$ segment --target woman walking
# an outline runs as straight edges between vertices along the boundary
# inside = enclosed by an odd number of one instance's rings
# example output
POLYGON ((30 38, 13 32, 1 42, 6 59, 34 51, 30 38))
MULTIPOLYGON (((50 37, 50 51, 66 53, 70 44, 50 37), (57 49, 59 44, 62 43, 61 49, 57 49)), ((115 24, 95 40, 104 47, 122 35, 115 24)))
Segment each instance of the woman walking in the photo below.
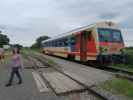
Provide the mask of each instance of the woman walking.
POLYGON ((22 61, 20 53, 18 48, 14 48, 12 52, 13 52, 12 58, 11 62, 12 60, 12 66, 11 64, 12 69, 10 77, 8 84, 6 84, 7 87, 12 85, 12 83, 15 73, 18 78, 19 79, 18 84, 21 84, 22 83, 22 79, 20 74, 19 69, 21 69, 23 65, 22 66, 22 61))

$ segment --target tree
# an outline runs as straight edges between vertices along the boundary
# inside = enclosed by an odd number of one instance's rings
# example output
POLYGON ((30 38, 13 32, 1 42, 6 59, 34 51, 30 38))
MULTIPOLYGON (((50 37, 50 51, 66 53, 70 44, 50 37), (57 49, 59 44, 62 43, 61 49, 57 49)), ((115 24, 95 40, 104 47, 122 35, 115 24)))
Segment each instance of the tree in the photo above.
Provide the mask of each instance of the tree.
POLYGON ((18 44, 12 44, 11 47, 14 48, 22 49, 24 47, 22 45, 18 44))
POLYGON ((42 44, 41 45, 42 41, 46 40, 50 38, 49 36, 41 36, 37 38, 35 43, 30 47, 33 48, 41 48, 42 44))
POLYGON ((8 45, 10 40, 8 39, 10 38, 6 37, 8 36, 0 33, 0 47, 2 47, 4 45, 8 45))
POLYGON ((35 44, 32 44, 31 48, 38 48, 38 47, 37 43, 33 43, 35 44))

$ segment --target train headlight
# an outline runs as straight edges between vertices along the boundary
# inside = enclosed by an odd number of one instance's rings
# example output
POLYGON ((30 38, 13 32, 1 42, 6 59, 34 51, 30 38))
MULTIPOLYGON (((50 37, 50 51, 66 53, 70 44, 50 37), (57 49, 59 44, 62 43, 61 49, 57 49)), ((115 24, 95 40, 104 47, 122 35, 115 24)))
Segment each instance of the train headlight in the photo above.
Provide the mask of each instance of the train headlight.
POLYGON ((100 47, 100 52, 103 53, 108 51, 108 48, 106 47, 100 47))
POLYGON ((123 53, 124 53, 124 49, 120 49, 120 52, 123 53))

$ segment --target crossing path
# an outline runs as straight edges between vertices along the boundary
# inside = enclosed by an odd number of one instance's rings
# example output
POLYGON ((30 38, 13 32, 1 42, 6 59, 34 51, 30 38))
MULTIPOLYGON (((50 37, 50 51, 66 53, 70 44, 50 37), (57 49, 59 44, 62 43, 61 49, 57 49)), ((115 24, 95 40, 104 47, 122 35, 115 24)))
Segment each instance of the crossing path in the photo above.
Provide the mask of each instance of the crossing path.
MULTIPOLYGON (((39 82, 41 79, 36 75, 33 76, 33 70, 31 69, 26 69, 22 70, 21 75, 22 73, 23 80, 23 84, 19 85, 17 83, 17 79, 15 76, 14 80, 13 85, 9 87, 5 87, 5 85, 7 82, 9 78, 11 69, 10 68, 9 69, 10 65, 4 65, 0 64, 0 100, 63 100, 63 99, 58 97, 50 91, 40 92, 40 90, 36 87, 39 85, 37 85, 35 80, 38 79, 40 79, 39 82)), ((42 83, 43 85, 44 87, 44 83, 42 83)), ((37 80, 38 84, 39 84, 39 83, 37 80)), ((46 90, 46 87, 45 88, 46 90)))
MULTIPOLYGON (((8 87, 5 87, 5 85, 7 82, 9 78, 11 70, 9 64, 0 64, 0 100, 102 100, 98 98, 94 98, 94 95, 93 95, 87 91, 77 93, 73 93, 66 95, 62 95, 58 96, 47 86, 46 81, 45 83, 43 79, 39 74, 39 72, 37 72, 33 69, 29 67, 32 67, 31 62, 26 61, 26 64, 24 58, 24 64, 25 70, 24 68, 21 72, 23 80, 23 84, 19 85, 17 84, 17 80, 18 81, 16 77, 14 79, 12 86, 8 87)), ((66 86, 71 86, 75 84, 77 85, 79 84, 73 83, 73 81, 71 80, 66 78, 69 82, 70 80, 73 84, 69 84, 66 86)), ((50 70, 46 70, 45 68, 45 73, 46 72, 49 77, 50 73, 49 75, 48 73, 52 71, 50 70)), ((58 75, 60 76, 58 78, 62 80, 62 76, 58 75)), ((79 90, 81 88, 83 88, 79 86, 79 90)), ((74 86, 73 88, 75 88, 74 86)))

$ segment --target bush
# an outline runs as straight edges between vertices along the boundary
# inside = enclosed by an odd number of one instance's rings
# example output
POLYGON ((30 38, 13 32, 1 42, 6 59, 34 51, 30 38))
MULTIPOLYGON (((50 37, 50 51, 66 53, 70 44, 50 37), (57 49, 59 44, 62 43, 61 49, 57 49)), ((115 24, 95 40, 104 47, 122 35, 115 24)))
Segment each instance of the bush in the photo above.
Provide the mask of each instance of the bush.
POLYGON ((125 50, 126 56, 126 60, 127 64, 133 65, 133 48, 126 48, 125 50))

